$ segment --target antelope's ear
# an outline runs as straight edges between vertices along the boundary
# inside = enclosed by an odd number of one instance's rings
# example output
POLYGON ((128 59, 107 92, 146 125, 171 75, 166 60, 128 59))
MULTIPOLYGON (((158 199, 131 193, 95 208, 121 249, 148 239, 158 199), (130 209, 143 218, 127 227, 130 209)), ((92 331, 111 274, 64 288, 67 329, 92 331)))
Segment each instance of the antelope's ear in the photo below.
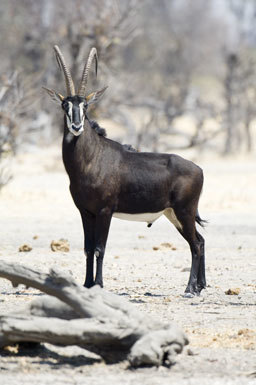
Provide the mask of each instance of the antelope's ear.
POLYGON ((102 89, 98 91, 92 93, 87 96, 86 95, 86 100, 88 105, 96 102, 100 99, 103 94, 108 87, 109 86, 107 86, 102 89))
POLYGON ((64 96, 63 96, 60 94, 51 89, 45 88, 47 87, 42 87, 50 96, 54 102, 57 102, 58 104, 64 100, 64 96))

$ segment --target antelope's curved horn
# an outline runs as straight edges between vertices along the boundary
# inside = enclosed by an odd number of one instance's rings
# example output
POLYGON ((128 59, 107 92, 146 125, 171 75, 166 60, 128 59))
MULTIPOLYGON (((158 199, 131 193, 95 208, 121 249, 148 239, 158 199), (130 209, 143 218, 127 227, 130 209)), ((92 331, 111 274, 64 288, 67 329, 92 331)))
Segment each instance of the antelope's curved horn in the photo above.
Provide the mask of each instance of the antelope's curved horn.
POLYGON ((69 70, 66 65, 64 57, 61 52, 58 46, 56 45, 55 44, 54 49, 56 55, 56 59, 59 66, 62 70, 64 74, 65 80, 68 96, 74 96, 75 94, 75 89, 73 81, 69 70))
POLYGON ((88 74, 93 60, 95 57, 95 72, 97 77, 98 58, 97 53, 97 51, 95 47, 93 47, 90 52, 88 57, 86 65, 85 64, 84 68, 80 85, 78 93, 79 96, 84 97, 85 97, 85 92, 88 79, 88 74))

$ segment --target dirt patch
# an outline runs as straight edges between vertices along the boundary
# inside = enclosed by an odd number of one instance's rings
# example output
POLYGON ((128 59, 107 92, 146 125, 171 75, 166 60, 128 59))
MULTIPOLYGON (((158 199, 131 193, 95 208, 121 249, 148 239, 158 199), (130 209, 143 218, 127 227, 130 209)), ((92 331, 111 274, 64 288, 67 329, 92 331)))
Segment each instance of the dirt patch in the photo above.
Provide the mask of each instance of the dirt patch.
MULTIPOLYGON (((177 323, 188 335, 190 343, 172 368, 142 368, 135 372, 130 370, 127 363, 106 365, 82 349, 54 347, 48 344, 31 350, 5 351, 0 358, 0 381, 2 385, 39 384, 83 384, 87 381, 90 385, 123 384, 163 385, 167 384, 184 385, 215 385, 224 384, 241 385, 256 384, 254 375, 256 368, 256 329, 255 325, 256 303, 256 255, 255 251, 256 215, 252 210, 255 204, 256 177, 254 160, 243 158, 237 162, 233 159, 202 161, 196 160, 204 170, 205 184, 199 208, 201 217, 210 221, 205 230, 198 228, 206 241, 206 269, 208 286, 199 297, 188 299, 182 297, 188 279, 191 261, 189 247, 173 226, 165 218, 161 218, 149 228, 144 223, 133 223, 113 219, 104 262, 104 281, 105 289, 125 297, 143 312, 164 321, 177 323), (236 295, 225 295, 226 290, 240 288, 236 295)), ((83 251, 83 236, 80 216, 71 199, 68 187, 68 179, 62 166, 60 146, 20 156, 15 167, 15 177, 0 194, 1 225, 0 240, 0 258, 9 262, 25 264, 29 267, 44 271, 56 267, 71 275, 82 284, 85 274, 85 259, 83 251), (69 239, 70 251, 60 250, 54 253, 49 246, 52 240, 69 239), (18 251, 19 247, 27 243, 33 249, 28 253, 18 251)), ((5 314, 9 311, 17 311, 18 307, 39 295, 38 291, 23 287, 13 288, 8 281, 0 279, 0 314, 5 314)))
POLYGON ((220 348, 230 349, 249 350, 256 351, 256 329, 250 329, 230 330, 226 330, 221 332, 217 332, 214 330, 206 329, 194 330, 186 329, 186 332, 189 337, 190 343, 190 348, 194 347, 199 348, 203 347, 206 348, 211 348, 215 349, 220 348))

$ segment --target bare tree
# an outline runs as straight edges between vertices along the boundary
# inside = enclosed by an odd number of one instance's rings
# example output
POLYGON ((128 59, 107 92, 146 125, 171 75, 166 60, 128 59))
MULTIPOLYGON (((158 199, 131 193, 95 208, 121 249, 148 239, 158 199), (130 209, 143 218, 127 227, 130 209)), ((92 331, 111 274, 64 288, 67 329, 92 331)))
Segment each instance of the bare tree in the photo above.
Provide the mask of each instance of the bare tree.
POLYGON ((33 109, 38 100, 37 91, 33 88, 32 84, 36 79, 33 77, 24 77, 16 71, 8 75, 2 75, 0 78, 0 188, 6 184, 11 178, 11 172, 8 166, 7 166, 9 162, 5 161, 8 157, 8 160, 16 153, 17 147, 20 143, 21 137, 23 137, 30 134, 32 128, 27 118, 28 112, 33 109))
POLYGON ((225 105, 223 112, 224 129, 226 133, 224 148, 224 154, 240 150, 244 146, 247 152, 252 151, 252 145, 251 122, 255 119, 256 111, 255 87, 256 79, 255 61, 253 55, 253 45, 256 41, 255 31, 256 1, 254 0, 243 1, 239 0, 229 0, 229 6, 237 26, 236 40, 232 50, 226 47, 224 57, 223 55, 226 71, 225 77, 223 79, 223 86, 224 90, 223 97, 225 105))
MULTIPOLYGON (((37 78, 32 87, 40 89, 41 85, 60 81, 61 74, 53 63, 53 52, 48 48, 57 43, 63 50, 69 64, 75 81, 82 68, 84 60, 92 46, 96 46, 100 57, 99 82, 103 85, 110 85, 107 95, 92 113, 96 117, 108 118, 122 124, 126 130, 125 141, 129 141, 143 149, 162 150, 161 134, 184 137, 183 131, 177 132, 176 121, 191 112, 200 126, 200 114, 204 115, 205 123, 207 109, 212 119, 212 109, 205 106, 213 103, 208 96, 213 90, 201 87, 201 82, 208 78, 211 84, 220 78, 225 92, 214 91, 223 108, 223 129, 226 133, 225 153, 239 148, 239 135, 247 140, 247 149, 251 148, 248 143, 252 141, 251 124, 254 115, 252 90, 241 77, 244 68, 244 76, 253 79, 253 75, 248 75, 247 52, 255 47, 256 39, 254 28, 256 4, 256 0, 228 0, 221 5, 223 13, 216 13, 216 0, 174 0, 170 1, 164 0, 139 2, 134 0, 102 0, 72 0, 72 12, 66 11, 71 8, 68 0, 11 0, 0 3, 1 63, 1 73, 23 69, 24 79, 29 75, 37 78), (233 76, 240 76, 239 84, 235 79, 235 98, 244 94, 243 103, 228 100, 233 76), (191 111, 189 102, 195 96, 203 103, 204 107, 191 111), (230 59, 233 53, 241 64, 233 68, 230 59), (226 49, 223 57, 223 45, 226 49)), ((40 112, 28 108, 24 115, 27 127, 37 127, 35 123, 41 113, 54 116, 47 98, 42 98, 40 112)), ((197 138, 193 138, 195 132, 191 131, 191 135, 184 138, 184 146, 213 142, 216 134, 210 135, 205 128, 196 127, 197 138), (199 132, 203 134, 199 139, 199 132)), ((56 136, 59 116, 51 123, 56 136)), ((215 110, 219 110, 219 105, 215 105, 215 110)), ((168 145, 172 148, 172 140, 168 145)))
POLYGON ((244 147, 248 153, 252 150, 252 142, 251 125, 256 115, 256 95, 255 91, 256 79, 256 63, 252 56, 247 54, 248 53, 239 51, 236 53, 231 53, 226 56, 226 75, 223 82, 225 107, 223 111, 223 121, 226 134, 224 153, 225 154, 239 150, 244 147))
POLYGON ((14 73, 9 76, 2 76, 0 84, 0 190, 11 178, 11 174, 5 161, 15 150, 16 146, 17 134, 17 127, 15 119, 16 110, 15 107, 19 100, 19 94, 17 84, 17 73, 14 73))
POLYGON ((245 67, 243 67, 243 81, 242 90, 243 96, 241 100, 243 107, 242 119, 243 123, 242 126, 245 136, 245 143, 247 152, 251 152, 253 147, 253 142, 251 129, 252 123, 256 116, 256 62, 252 59, 247 62, 245 67))
POLYGON ((226 102, 226 107, 224 113, 224 126, 226 131, 226 135, 224 152, 225 154, 230 153, 233 147, 233 143, 235 139, 237 132, 237 120, 236 115, 237 99, 238 89, 237 91, 238 81, 238 75, 239 59, 236 54, 229 54, 226 58, 226 75, 224 81, 224 98, 226 102))

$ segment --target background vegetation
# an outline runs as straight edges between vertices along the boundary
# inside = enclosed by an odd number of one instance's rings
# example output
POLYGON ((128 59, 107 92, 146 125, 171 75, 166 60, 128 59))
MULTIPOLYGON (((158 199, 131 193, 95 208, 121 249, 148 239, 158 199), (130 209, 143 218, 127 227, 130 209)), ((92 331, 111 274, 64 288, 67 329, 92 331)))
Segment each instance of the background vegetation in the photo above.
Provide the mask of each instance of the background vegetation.
MULTIPOLYGON (((52 47, 55 43, 61 47, 70 66, 74 79, 78 81, 90 47, 96 46, 100 60, 98 83, 91 79, 91 88, 107 84, 109 89, 102 101, 92 113, 100 122, 108 120, 125 128, 125 136, 118 139, 131 143, 141 150, 168 151, 195 147, 200 151, 210 151, 225 155, 243 152, 253 152, 255 148, 253 141, 256 98, 255 88, 256 76, 255 63, 256 33, 255 29, 256 13, 256 0, 250 0, 103 0, 0 0, 0 50, 1 54, 0 71, 0 159, 3 163, 7 156, 22 148, 23 143, 48 144, 60 134, 61 111, 56 113, 56 108, 43 93, 40 86, 45 85, 65 94, 64 83, 55 61, 52 47)), ((0 185, 5 183, 11 178, 3 165, 0 169, 0 185)))

